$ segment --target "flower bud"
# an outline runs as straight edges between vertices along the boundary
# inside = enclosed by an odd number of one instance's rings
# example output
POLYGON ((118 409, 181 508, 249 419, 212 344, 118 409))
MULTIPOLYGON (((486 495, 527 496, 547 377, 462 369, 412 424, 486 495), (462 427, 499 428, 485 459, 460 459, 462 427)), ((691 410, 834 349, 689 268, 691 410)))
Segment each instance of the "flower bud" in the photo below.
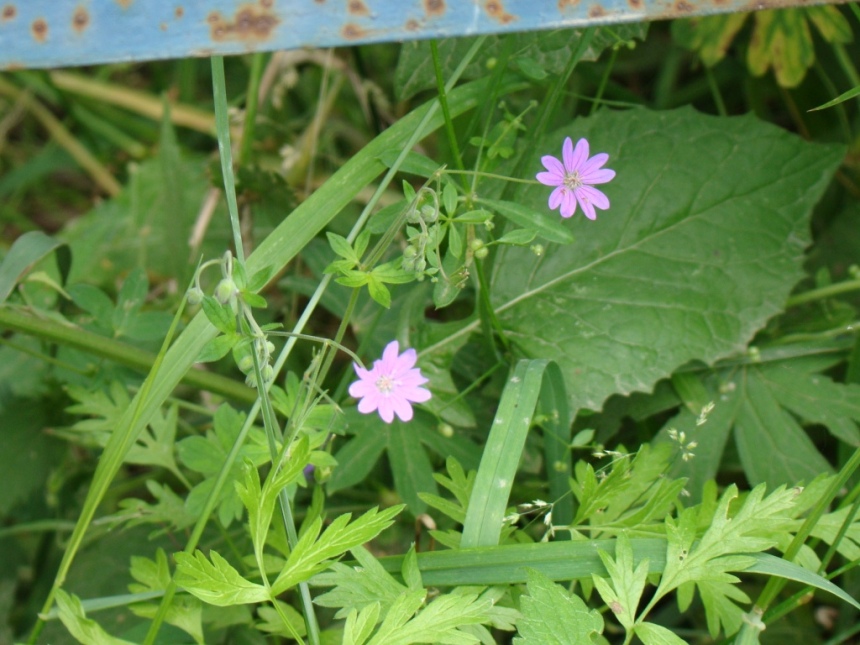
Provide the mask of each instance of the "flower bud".
POLYGON ((188 304, 193 306, 201 303, 204 298, 204 294, 202 290, 198 287, 194 287, 189 289, 187 293, 187 298, 188 304))
POLYGON ((484 241, 479 238, 474 238, 469 245, 472 251, 477 251, 485 246, 484 241))
POLYGON ((234 296, 237 290, 236 286, 231 278, 225 278, 220 281, 215 290, 215 298, 222 304, 227 304, 234 296))
POLYGON ((269 383, 274 377, 274 368, 270 365, 265 365, 261 371, 264 382, 269 383))
POLYGON ((543 255, 545 250, 542 244, 535 244, 530 247, 530 249, 535 255, 539 257, 543 255))
POLYGON ((422 257, 415 260, 415 266, 414 270, 417 272, 422 272, 425 270, 426 266, 426 260, 422 257))
POLYGON ((245 355, 239 360, 238 365, 239 368, 243 373, 247 374, 253 370, 254 364, 253 357, 250 355, 245 355))
POLYGON ((402 256, 406 259, 413 259, 417 256, 418 252, 417 248, 411 245, 405 248, 402 256))
POLYGON ((478 259, 483 259, 487 257, 489 253, 489 249, 486 247, 482 247, 474 251, 474 257, 478 259))
POLYGON ((438 220, 438 212, 436 208, 428 204, 421 207, 421 216, 425 223, 431 224, 438 220))

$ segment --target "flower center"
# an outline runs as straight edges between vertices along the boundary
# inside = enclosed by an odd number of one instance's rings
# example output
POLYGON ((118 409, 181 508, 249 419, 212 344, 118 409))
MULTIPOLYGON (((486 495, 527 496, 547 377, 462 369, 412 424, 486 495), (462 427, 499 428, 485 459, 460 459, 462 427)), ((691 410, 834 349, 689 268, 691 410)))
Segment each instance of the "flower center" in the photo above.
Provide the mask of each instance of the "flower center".
POLYGON ((396 383, 392 377, 388 375, 383 375, 376 380, 375 385, 378 391, 383 394, 390 394, 395 388, 396 383))
POLYGON ((583 182, 578 171, 564 173, 565 175, 563 182, 564 186, 571 190, 575 190, 583 185, 583 182))

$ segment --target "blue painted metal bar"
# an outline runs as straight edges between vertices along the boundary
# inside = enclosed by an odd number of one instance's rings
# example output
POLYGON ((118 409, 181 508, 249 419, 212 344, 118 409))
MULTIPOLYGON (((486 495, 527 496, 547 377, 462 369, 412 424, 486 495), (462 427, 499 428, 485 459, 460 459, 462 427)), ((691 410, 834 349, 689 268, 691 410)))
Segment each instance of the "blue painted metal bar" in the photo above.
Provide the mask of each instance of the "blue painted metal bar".
POLYGON ((805 0, 557 0, 255 0, 251 2, 225 0, 0 0, 0 69, 73 66, 111 62, 245 53, 255 51, 352 45, 360 43, 586 26, 810 4, 805 0))

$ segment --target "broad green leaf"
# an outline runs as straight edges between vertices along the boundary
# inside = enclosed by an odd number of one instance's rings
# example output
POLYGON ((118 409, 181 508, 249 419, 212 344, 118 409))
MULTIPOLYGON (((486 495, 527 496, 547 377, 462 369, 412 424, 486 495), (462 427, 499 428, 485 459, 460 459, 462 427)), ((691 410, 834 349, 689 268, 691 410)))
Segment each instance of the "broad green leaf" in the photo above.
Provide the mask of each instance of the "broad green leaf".
POLYGON ((38 261, 55 252, 57 253, 57 260, 64 282, 68 275, 71 262, 71 254, 68 247, 64 242, 54 239, 40 231, 30 231, 17 238, 0 263, 0 304, 4 303, 11 293, 18 282, 38 261))
POLYGON ((626 533, 621 533, 617 539, 614 559, 604 551, 599 551, 600 558, 609 574, 611 585, 603 578, 595 575, 593 579, 597 590, 603 600, 615 617, 627 631, 633 628, 636 618, 636 612, 648 575, 649 562, 647 558, 641 560, 634 569, 632 548, 626 533))
POLYGON ((636 625, 635 630, 636 635, 641 639, 644 645, 687 645, 687 642, 676 635, 665 627, 649 622, 645 622, 636 625))
POLYGON ((361 482, 370 472, 387 446, 388 442, 387 434, 379 427, 378 419, 347 410, 346 414, 349 430, 356 432, 355 436, 348 440, 334 455, 338 463, 326 485, 330 493, 353 486, 361 482))
MULTIPOLYGON (((531 357, 554 357, 563 368, 573 409, 599 409, 610 394, 646 391, 683 364, 695 359, 708 363, 743 349, 754 333, 782 308, 789 292, 802 274, 802 250, 809 241, 808 222, 812 209, 841 161, 843 148, 811 144, 750 116, 722 119, 685 109, 656 113, 643 110, 604 112, 576 122, 576 135, 588 138, 594 151, 606 151, 618 176, 602 187, 613 205, 594 222, 576 216, 564 224, 572 231, 583 231, 575 245, 537 257, 527 249, 506 246, 499 249, 491 278, 493 305, 503 328, 519 349, 531 357)), ((547 209, 548 187, 534 185, 524 188, 517 201, 532 209, 547 209)), ((540 169, 539 155, 556 149, 570 128, 563 129, 530 146, 534 170, 540 169)), ((478 321, 423 351, 431 354, 479 327, 478 321)))
POLYGON ((409 645, 413 643, 436 643, 454 645, 470 645, 479 641, 467 631, 460 631, 461 627, 479 624, 487 620, 491 604, 489 600, 480 599, 476 594, 446 594, 437 597, 425 607, 416 613, 427 593, 424 588, 410 590, 401 595, 392 607, 376 634, 369 642, 370 645, 409 645))
POLYGON ((387 427, 387 450, 396 490, 415 516, 426 511, 426 504, 419 498, 418 493, 437 493, 437 488, 433 476, 433 467, 413 428, 414 422, 406 423, 396 420, 387 427))
POLYGON ((315 586, 334 587, 329 591, 316 597, 314 601, 316 605, 338 609, 335 618, 343 618, 348 615, 350 608, 361 611, 376 603, 382 608, 376 612, 383 619, 394 602, 407 588, 386 571, 375 557, 364 546, 357 546, 350 551, 359 565, 354 567, 340 562, 333 563, 329 570, 315 576, 313 582, 315 586))
MULTIPOLYGON (((739 580, 728 572, 747 570, 755 560, 740 554, 764 551, 776 545, 789 527, 790 510, 798 496, 795 490, 780 488, 766 497, 763 483, 751 491, 733 514, 729 513, 730 504, 738 497, 737 486, 730 485, 721 498, 704 534, 697 540, 697 522, 707 521, 707 517, 699 517, 700 508, 690 508, 682 510, 678 519, 667 518, 666 525, 668 544, 665 568, 658 587, 648 606, 643 611, 643 616, 666 594, 687 583, 697 583, 703 580, 720 583, 733 583, 739 580)), ((709 590, 712 595, 719 591, 719 587, 712 585, 709 590)))
POLYGON ((856 425, 860 420, 860 385, 847 383, 838 383, 823 374, 811 374, 794 368, 791 362, 762 367, 757 371, 760 378, 780 404, 807 422, 822 424, 835 436, 854 447, 860 446, 860 431, 856 425))
POLYGON ((739 384, 745 396, 740 406, 734 429, 735 437, 744 471, 751 484, 766 483, 770 486, 808 482, 820 474, 831 472, 832 468, 819 452, 809 437, 792 416, 783 410, 756 369, 745 370, 739 384))
POLYGON ((255 624, 256 629, 266 633, 277 634, 293 640, 298 640, 306 635, 306 626, 303 616, 292 606, 279 600, 275 600, 279 609, 269 606, 262 606, 257 608, 257 612, 262 620, 255 624))
MULTIPOLYGON (((166 554, 160 547, 156 552, 155 560, 137 556, 132 557, 130 574, 138 582, 129 585, 129 590, 134 593, 144 593, 148 591, 164 591, 170 583, 171 577, 166 554)), ((204 643, 202 623, 202 605, 196 597, 180 594, 173 598, 164 618, 166 622, 188 632, 199 645, 204 643)), ((138 616, 154 619, 159 607, 153 603, 135 603, 129 607, 138 616)))
POLYGON ((548 241, 560 244, 570 244, 575 240, 572 232, 561 223, 561 219, 544 208, 539 210, 516 202, 487 199, 479 199, 480 203, 497 212, 518 226, 535 231, 539 236, 548 241))
POLYGON ((589 609, 579 597, 569 592, 539 572, 530 569, 528 573, 527 595, 521 598, 521 609, 523 616, 516 623, 519 635, 513 641, 515 645, 579 645, 595 642, 594 636, 601 634, 604 626, 603 618, 597 610, 589 609))
MULTIPOLYGON (((479 54, 465 70, 463 78, 478 78, 486 74, 488 61, 510 53, 511 64, 528 59, 530 69, 538 67, 547 73, 556 75, 562 72, 578 44, 583 31, 562 29, 547 32, 511 34, 502 36, 489 36, 479 54)), ((395 94, 403 101, 423 90, 436 87, 436 78, 429 43, 425 41, 416 41, 403 44, 394 77, 395 94)), ((598 29, 582 58, 585 62, 596 60, 604 49, 632 39, 643 39, 647 31, 647 23, 631 23, 598 29)), ((474 38, 453 38, 440 41, 438 47, 443 76, 447 79, 474 42, 474 38)))
POLYGON ((56 599, 59 610, 59 618, 72 635, 80 642, 85 645, 134 645, 129 641, 118 639, 108 634, 96 621, 87 618, 78 596, 68 594, 60 588, 56 592, 56 599))
POLYGON ((379 618, 380 607, 380 603, 376 602, 364 608, 360 613, 353 609, 349 611, 344 629, 342 645, 363 645, 370 636, 379 618))
POLYGON ((269 590, 262 585, 254 583, 242 577, 236 569, 214 550, 210 551, 210 560, 199 550, 192 555, 182 552, 174 554, 177 565, 175 579, 177 584, 204 602, 218 606, 264 602, 273 597, 269 590))
POLYGON ((390 507, 381 511, 376 508, 371 509, 351 523, 351 514, 339 515, 320 536, 319 533, 322 523, 320 519, 315 520, 301 537, 291 553, 284 568, 272 584, 272 593, 277 595, 320 572, 328 566, 331 560, 339 558, 347 551, 371 540, 393 523, 393 518, 404 508, 400 505, 390 507))

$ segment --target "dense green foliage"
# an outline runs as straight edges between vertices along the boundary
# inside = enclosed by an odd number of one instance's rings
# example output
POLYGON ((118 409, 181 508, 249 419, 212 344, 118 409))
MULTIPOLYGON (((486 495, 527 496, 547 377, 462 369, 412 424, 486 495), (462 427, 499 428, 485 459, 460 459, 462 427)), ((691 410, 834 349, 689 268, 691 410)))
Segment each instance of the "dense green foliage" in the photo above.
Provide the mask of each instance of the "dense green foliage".
POLYGON ((843 643, 858 634, 860 577, 860 347, 856 332, 860 310, 860 114, 856 6, 720 15, 671 24, 633 25, 440 41, 107 67, 84 71, 14 72, 0 78, 0 213, 4 226, 0 273, 0 462, 6 493, 0 500, 0 643, 341 643, 355 645, 505 643, 843 643), (550 186, 535 179, 568 138, 585 140, 616 176, 599 186, 611 203, 592 220, 550 209, 550 186), (377 398, 398 390, 419 368, 431 400, 409 387, 414 417, 398 408, 391 424, 376 415, 377 398), (356 378, 379 390, 357 402, 356 378))

